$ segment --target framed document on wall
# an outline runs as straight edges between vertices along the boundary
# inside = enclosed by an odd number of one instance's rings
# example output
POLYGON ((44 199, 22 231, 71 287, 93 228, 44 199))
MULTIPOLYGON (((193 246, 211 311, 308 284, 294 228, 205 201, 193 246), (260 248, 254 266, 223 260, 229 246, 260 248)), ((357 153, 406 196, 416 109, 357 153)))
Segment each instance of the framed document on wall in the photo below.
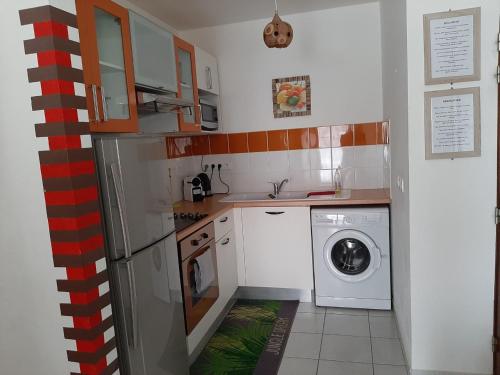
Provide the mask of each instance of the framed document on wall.
POLYGON ((481 155, 481 143, 480 88, 468 88, 425 92, 425 155, 427 160, 434 159, 445 159, 467 157, 476 157, 481 155))
POLYGON ((480 42, 481 26, 481 8, 473 8, 463 10, 451 11, 424 15, 425 81, 426 85, 480 80, 481 74, 480 62, 481 50, 480 42))

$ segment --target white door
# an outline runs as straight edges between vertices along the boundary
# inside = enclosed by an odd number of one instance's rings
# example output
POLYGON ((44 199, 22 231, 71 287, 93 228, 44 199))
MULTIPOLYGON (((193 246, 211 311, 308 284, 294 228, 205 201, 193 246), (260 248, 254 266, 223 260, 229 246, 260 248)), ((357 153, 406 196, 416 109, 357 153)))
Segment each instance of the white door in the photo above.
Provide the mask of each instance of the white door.
POLYGON ((219 283, 219 297, 223 302, 223 306, 227 303, 233 295, 237 288, 238 284, 236 249, 233 231, 230 231, 221 238, 216 244, 217 260, 219 283))
POLYGON ((310 209, 303 207, 274 207, 270 208, 242 208, 243 233, 246 282, 246 286, 303 289, 313 289, 312 243, 311 245, 310 209))
POLYGON ((217 61, 216 58, 198 47, 195 47, 195 53, 196 65, 198 88, 199 89, 218 95, 219 93, 219 81, 217 61))

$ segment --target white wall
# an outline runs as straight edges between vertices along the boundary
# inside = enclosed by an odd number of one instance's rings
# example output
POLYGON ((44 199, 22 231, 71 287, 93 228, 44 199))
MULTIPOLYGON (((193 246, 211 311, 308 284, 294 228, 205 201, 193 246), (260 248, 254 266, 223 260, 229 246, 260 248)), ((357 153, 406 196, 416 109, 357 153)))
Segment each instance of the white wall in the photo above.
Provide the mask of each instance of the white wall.
POLYGON ((365 4, 294 15, 283 17, 294 27, 294 40, 287 49, 268 49, 263 42, 262 30, 271 19, 267 19, 181 32, 182 37, 217 56, 221 86, 222 115, 224 130, 230 132, 304 127, 308 126, 366 122, 382 120, 382 79, 380 41, 380 16, 378 3, 365 4), (271 81, 275 78, 307 74, 311 75, 312 116, 284 119, 273 119, 271 81))
POLYGON ((409 196, 408 125, 408 88, 406 30, 406 1, 398 0, 381 0, 381 23, 383 74, 384 118, 391 121, 391 191, 392 195, 391 216, 392 229, 391 234, 392 255, 393 305, 400 332, 402 342, 408 362, 411 363, 411 321, 410 268, 409 196), (396 182, 398 176, 402 178, 405 184, 405 192, 399 189, 396 182))
POLYGON ((37 150, 37 141, 35 137, 34 122, 43 122, 43 115, 32 113, 29 97, 40 91, 39 84, 28 84, 26 67, 36 65, 36 56, 24 56, 23 40, 33 37, 33 26, 21 26, 17 10, 47 4, 47 0, 20 0, 3 2, 0 17, 1 46, 0 51, 0 98, 0 156, 2 163, 0 170, 0 246, 2 257, 0 264, 0 336, 0 374, 22 375, 32 373, 62 375, 71 372, 66 357, 66 343, 63 337, 63 322, 59 311, 60 295, 56 289, 56 278, 63 276, 53 265, 37 150))
POLYGON ((408 140, 409 152, 411 268, 412 368, 418 370, 437 370, 489 374, 492 370, 491 337, 492 333, 495 248, 495 231, 494 216, 496 180, 497 98, 497 84, 494 76, 498 60, 497 40, 500 10, 500 2, 496 0, 407 0, 408 85, 409 133, 408 140), (446 85, 425 87, 424 83, 423 34, 423 14, 454 9, 468 8, 482 6, 482 81, 475 83, 458 84, 454 87, 481 86, 482 156, 477 158, 426 161, 424 153, 424 90, 446 89, 446 85))

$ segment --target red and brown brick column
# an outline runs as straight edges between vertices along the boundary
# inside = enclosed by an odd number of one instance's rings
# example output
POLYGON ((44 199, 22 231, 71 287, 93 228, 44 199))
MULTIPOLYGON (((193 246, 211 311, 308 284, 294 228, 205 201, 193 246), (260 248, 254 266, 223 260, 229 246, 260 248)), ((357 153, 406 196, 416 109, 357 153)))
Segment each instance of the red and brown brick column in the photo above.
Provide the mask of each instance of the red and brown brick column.
POLYGON ((28 81, 40 85, 41 95, 31 97, 33 111, 43 111, 45 122, 34 124, 36 135, 46 147, 39 150, 39 156, 51 242, 54 266, 64 268, 67 279, 57 280, 57 290, 69 298, 60 305, 61 314, 73 324, 64 328, 64 337, 70 341, 67 356, 73 370, 70 375, 88 375, 113 374, 118 372, 118 363, 105 259, 103 230, 100 212, 95 162, 90 140, 85 97, 76 94, 77 90, 83 92, 83 71, 72 66, 72 61, 80 57, 79 41, 70 39, 70 28, 77 29, 76 15, 51 6, 43 6, 19 11, 22 25, 32 25, 35 38, 24 41, 26 54, 36 54, 38 66, 28 69, 28 81))

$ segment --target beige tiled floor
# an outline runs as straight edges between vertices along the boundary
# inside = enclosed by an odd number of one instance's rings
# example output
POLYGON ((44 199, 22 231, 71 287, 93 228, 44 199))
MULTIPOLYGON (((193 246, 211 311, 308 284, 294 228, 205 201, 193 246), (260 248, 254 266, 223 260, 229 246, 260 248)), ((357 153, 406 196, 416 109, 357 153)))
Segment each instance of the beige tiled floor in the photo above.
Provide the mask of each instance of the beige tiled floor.
POLYGON ((398 336, 397 328, 392 312, 352 309, 324 308, 317 307, 310 303, 301 303, 299 307, 285 351, 279 375, 407 375, 402 348, 398 336))

